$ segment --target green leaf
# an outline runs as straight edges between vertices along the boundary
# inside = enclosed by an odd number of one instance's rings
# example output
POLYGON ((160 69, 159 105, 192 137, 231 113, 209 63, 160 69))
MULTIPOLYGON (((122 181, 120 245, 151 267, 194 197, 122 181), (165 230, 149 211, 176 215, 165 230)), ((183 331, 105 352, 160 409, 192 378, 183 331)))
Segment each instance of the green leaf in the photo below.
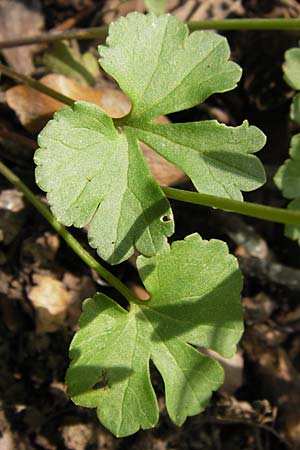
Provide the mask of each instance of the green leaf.
POLYGON ((249 191, 260 187, 265 181, 265 172, 262 164, 255 156, 250 154, 261 149, 265 143, 265 136, 257 127, 249 126, 246 121, 240 126, 235 128, 226 126, 215 121, 204 121, 199 122, 165 125, 146 123, 139 123, 136 128, 131 127, 124 130, 134 129, 139 139, 147 144, 169 161, 180 167, 191 179, 198 191, 223 197, 242 199, 240 190, 249 191))
POLYGON ((125 134, 116 130, 111 119, 98 106, 83 102, 76 102, 73 108, 68 108, 58 111, 39 136, 39 150, 35 153, 36 173, 36 180, 41 189, 47 192, 47 197, 53 213, 62 224, 81 227, 90 222, 88 236, 90 245, 98 250, 99 255, 111 264, 116 264, 130 257, 136 249, 143 254, 149 256, 156 254, 166 241, 166 237, 173 233, 173 223, 172 214, 168 202, 147 168, 135 137, 131 132, 125 134))
POLYGON ((193 346, 199 346, 212 349, 226 357, 233 355, 243 330, 240 300, 241 276, 236 259, 228 254, 226 244, 218 240, 202 241, 199 235, 191 235, 183 241, 174 242, 170 248, 167 244, 161 253, 151 258, 139 257, 137 261, 138 270, 146 288, 151 295, 151 300, 132 304, 129 313, 105 295, 99 294, 85 301, 80 322, 80 329, 73 339, 70 351, 72 362, 66 376, 69 394, 75 403, 87 407, 96 407, 100 421, 117 436, 126 436, 134 433, 140 428, 154 427, 158 419, 158 408, 149 373, 150 358, 163 377, 165 388, 166 406, 171 419, 180 426, 188 416, 197 414, 205 408, 213 391, 223 383, 223 371, 219 363, 202 354, 193 346))
MULTIPOLYGON (((285 161, 283 165, 279 168, 274 177, 274 181, 278 188, 281 190, 284 197, 289 199, 293 199, 288 206, 289 209, 300 209, 300 133, 293 136, 291 140, 291 145, 289 151, 290 158, 285 161)), ((300 246, 300 226, 286 225, 285 228, 285 235, 293 240, 298 240, 300 246)))
POLYGON ((142 15, 138 13, 131 13, 125 18, 121 18, 110 26, 106 46, 99 46, 100 62, 103 69, 115 79, 133 103, 130 117, 140 120, 150 120, 160 115, 178 111, 189 108, 198 104, 214 93, 228 91, 235 87, 241 76, 241 69, 237 64, 228 61, 230 50, 226 39, 212 32, 195 31, 189 35, 188 27, 170 15, 155 16, 154 14, 142 15))
POLYGON ((284 79, 292 88, 296 90, 300 90, 300 48, 291 48, 285 52, 285 61, 283 65, 284 79))
POLYGON ((171 15, 162 15, 131 13, 110 26, 107 46, 100 47, 101 64, 108 74, 114 77, 131 100, 133 110, 125 117, 112 121, 99 108, 78 102, 72 112, 71 108, 56 114, 56 118, 42 131, 39 141, 41 147, 36 156, 38 166, 36 174, 38 185, 48 193, 48 198, 53 212, 62 223, 80 227, 91 221, 89 228, 90 244, 95 247, 102 258, 113 264, 123 261, 136 249, 147 257, 160 251, 174 227, 171 210, 167 201, 159 187, 149 173, 137 143, 137 139, 147 142, 161 155, 183 169, 190 177, 198 190, 210 194, 241 199, 241 190, 247 191, 259 187, 265 180, 264 171, 258 159, 252 155, 264 145, 265 137, 256 127, 249 127, 247 123, 235 129, 221 125, 214 121, 201 123, 168 125, 155 125, 150 121, 160 115, 194 106, 216 92, 224 92, 234 88, 241 75, 241 68, 229 60, 229 48, 226 39, 214 33, 198 31, 188 34, 188 28, 171 15))
POLYGON ((132 102, 132 109, 129 115, 117 123, 127 131, 132 130, 140 140, 146 143, 162 156, 181 168, 190 177, 198 191, 218 196, 242 199, 241 190, 249 191, 260 187, 265 181, 265 174, 263 166, 257 158, 249 154, 260 150, 265 143, 265 137, 261 131, 254 127, 248 127, 247 121, 236 129, 219 124, 213 121, 166 125, 152 124, 150 120, 162 114, 176 111, 193 106, 202 101, 214 92, 223 92, 233 88, 240 77, 241 71, 237 65, 228 61, 229 51, 227 41, 222 37, 210 32, 195 32, 189 35, 187 27, 169 15, 157 17, 153 15, 144 16, 134 13, 121 19, 111 27, 106 47, 100 46, 100 64, 110 75, 114 77, 132 102), (125 69, 131 65, 134 69, 130 77, 125 69), (137 40, 132 38, 132 30, 136 30, 137 40))
POLYGON ((145 0, 145 5, 148 11, 158 15, 164 13, 168 5, 168 1, 166 0, 145 0))
POLYGON ((300 124, 300 92, 293 97, 291 107, 290 115, 291 119, 300 124))
POLYGON ((91 85, 95 84, 95 78, 99 73, 99 67, 97 64, 96 60, 92 54, 88 52, 82 55, 74 50, 68 43, 62 41, 58 42, 55 42, 51 48, 44 53, 43 61, 46 66, 50 68, 51 71, 68 76, 82 83, 91 85))
POLYGON ((286 160, 283 165, 279 168, 274 178, 275 183, 282 192, 285 198, 292 199, 300 196, 300 134, 297 134, 292 137, 291 141, 291 145, 289 150, 289 154, 291 158, 286 160))

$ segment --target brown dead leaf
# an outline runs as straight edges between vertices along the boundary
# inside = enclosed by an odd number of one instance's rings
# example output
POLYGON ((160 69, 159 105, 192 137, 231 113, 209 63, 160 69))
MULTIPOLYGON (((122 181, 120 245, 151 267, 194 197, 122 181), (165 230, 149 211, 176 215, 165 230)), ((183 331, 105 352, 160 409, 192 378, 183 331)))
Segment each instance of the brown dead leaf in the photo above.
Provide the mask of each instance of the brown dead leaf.
MULTIPOLYGON (((91 102, 96 104, 105 110, 108 115, 114 118, 122 117, 130 111, 130 101, 120 90, 105 87, 101 88, 96 88, 82 85, 76 81, 62 75, 54 74, 50 74, 39 80, 44 84, 59 92, 76 100, 82 100, 91 102)), ((6 93, 8 105, 15 111, 24 127, 33 133, 38 133, 41 129, 53 115, 55 111, 64 107, 65 105, 24 85, 20 85, 9 89, 6 93)), ((164 159, 143 143, 142 146, 143 152, 147 163, 154 177, 159 184, 168 185, 175 185, 181 183, 187 179, 186 175, 178 168, 164 159)), ((162 117, 157 120, 162 123, 169 123, 167 117, 162 117)))
MULTIPOLYGON (((44 19, 41 10, 41 4, 39 0, 0 0, 0 40, 3 41, 23 37, 29 37, 37 34, 44 28, 44 19)), ((39 49, 39 46, 35 45, 1 50, 7 62, 15 69, 19 72, 26 74, 31 74, 34 70, 33 57, 33 53, 39 49)))
POLYGON ((113 21, 117 20, 118 17, 122 16, 126 16, 128 13, 133 11, 144 12, 145 10, 144 0, 128 0, 124 1, 120 0, 106 0, 103 6, 100 17, 101 17, 101 22, 108 25, 113 21))
MULTIPOLYGON (((57 74, 51 74, 44 77, 40 80, 41 83, 59 92, 76 100, 82 100, 94 103, 98 105, 105 110, 107 114, 114 118, 120 117, 128 113, 130 109, 130 102, 126 96, 120 91, 110 88, 95 88, 83 85, 78 82, 63 75, 57 74)), ((56 111, 67 106, 62 103, 34 90, 26 85, 18 85, 6 91, 7 104, 16 112, 23 126, 33 133, 39 132, 56 111)))
POLYGON ((61 281, 52 278, 48 276, 39 275, 35 275, 34 278, 36 285, 29 290, 28 296, 36 312, 36 321, 37 333, 40 334, 57 331, 65 327, 68 308, 71 302, 71 296, 61 281))

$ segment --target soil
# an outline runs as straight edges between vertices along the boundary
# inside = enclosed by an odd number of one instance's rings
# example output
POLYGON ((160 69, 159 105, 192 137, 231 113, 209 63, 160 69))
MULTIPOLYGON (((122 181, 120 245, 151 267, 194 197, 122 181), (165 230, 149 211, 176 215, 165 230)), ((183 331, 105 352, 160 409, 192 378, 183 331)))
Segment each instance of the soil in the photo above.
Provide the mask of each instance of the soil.
MULTIPOLYGON (((300 282, 300 250, 299 245, 284 237, 282 225, 204 208, 172 202, 176 226, 175 241, 196 231, 205 239, 218 238, 227 242, 231 252, 238 257, 244 277, 242 299, 245 315, 245 332, 239 346, 238 356, 227 364, 225 386, 213 396, 208 409, 202 414, 189 418, 180 429, 170 421, 165 410, 162 380, 153 367, 152 374, 160 406, 160 420, 156 429, 139 432, 131 437, 117 439, 98 422, 95 411, 75 406, 65 393, 64 376, 69 363, 68 347, 76 330, 82 300, 99 290, 122 302, 121 298, 81 261, 56 234, 34 208, 11 186, 1 177, 0 182, 0 361, 0 450, 95 450, 99 449, 208 450, 271 450, 296 449, 300 444, 300 308, 299 300, 300 282), (49 296, 60 300, 45 318, 43 299, 49 300, 49 296)), ((289 106, 293 92, 283 83, 281 66, 285 49, 298 45, 300 34, 296 32, 264 32, 236 31, 223 33, 228 38, 232 51, 232 58, 242 66, 244 75, 237 89, 229 93, 212 96, 204 105, 170 116, 169 120, 181 122, 214 118, 231 125, 238 125, 245 119, 262 129, 268 137, 267 145, 259 154, 268 174, 268 182, 261 189, 245 195, 245 200, 284 208, 287 204, 271 180, 277 168, 287 158, 290 136, 298 130, 289 120, 289 106)), ((3 76, 0 97, 0 158, 31 187, 38 196, 43 196, 34 183, 32 156, 36 135, 23 127, 14 111, 8 106, 4 92, 15 83, 3 76)), ((211 2, 195 1, 169 2, 172 13, 194 19, 233 17, 297 17, 300 13, 299 1, 228 0, 211 2)), ((90 0, 46 0, 35 2, 45 31, 61 26, 68 27, 68 19, 75 19, 75 25, 82 27, 99 25, 112 19, 108 14, 120 14, 114 2, 90 0)), ((113 273, 129 286, 137 286, 138 278, 133 264, 129 262, 112 268, 113 273)), ((45 74, 41 56, 45 48, 33 51, 33 76, 39 78, 45 74)), ((140 2, 129 1, 120 5, 121 12, 143 8, 140 2)), ((73 234, 86 246, 86 232, 72 229, 73 234)), ((96 42, 80 42, 81 49, 95 48, 96 42)), ((192 189, 188 181, 180 187, 192 189)), ((19 1, 27 7, 30 2, 19 1)))

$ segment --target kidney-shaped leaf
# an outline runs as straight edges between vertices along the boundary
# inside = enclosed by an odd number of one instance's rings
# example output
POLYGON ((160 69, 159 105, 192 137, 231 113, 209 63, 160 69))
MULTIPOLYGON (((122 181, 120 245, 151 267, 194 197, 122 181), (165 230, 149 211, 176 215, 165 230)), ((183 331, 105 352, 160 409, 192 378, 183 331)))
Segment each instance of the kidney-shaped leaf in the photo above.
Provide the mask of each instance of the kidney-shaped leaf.
POLYGON ((150 358, 163 377, 165 386, 166 406, 171 419, 180 426, 188 416, 196 414, 205 408, 213 390, 217 389, 223 381, 223 372, 220 364, 197 351, 195 345, 212 349, 226 357, 232 356, 243 330, 240 300, 241 277, 235 257, 229 255, 226 244, 218 240, 204 241, 197 235, 191 235, 183 241, 173 243, 170 248, 167 244, 161 253, 151 258, 139 257, 137 264, 140 275, 151 296, 149 301, 132 304, 129 313, 105 295, 99 294, 85 301, 79 329, 72 342, 70 353, 72 360, 66 379, 69 393, 75 403, 87 407, 96 407, 100 421, 117 436, 124 436, 134 433, 140 428, 154 427, 158 419, 158 406, 150 379, 149 362, 150 358))
POLYGON ((168 201, 151 175, 146 165, 135 136, 131 133, 119 133, 108 116, 96 105, 83 102, 76 102, 73 108, 67 108, 58 112, 39 135, 39 148, 35 155, 37 185, 48 193, 47 198, 54 214, 61 223, 81 227, 90 222, 88 233, 90 245, 97 249, 100 256, 113 265, 130 257, 136 249, 143 254, 150 256, 157 253, 166 240, 173 232, 173 220, 168 201))

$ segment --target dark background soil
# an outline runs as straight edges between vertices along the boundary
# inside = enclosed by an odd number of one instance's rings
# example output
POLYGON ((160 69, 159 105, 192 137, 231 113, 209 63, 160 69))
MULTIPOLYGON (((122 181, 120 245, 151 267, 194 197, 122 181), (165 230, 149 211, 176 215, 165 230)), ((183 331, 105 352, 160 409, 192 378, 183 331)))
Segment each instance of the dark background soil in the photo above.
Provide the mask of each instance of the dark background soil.
MULTIPOLYGON (((176 233, 172 239, 180 239, 194 231, 206 238, 225 239, 231 251, 237 255, 244 275, 243 300, 246 330, 240 344, 239 356, 227 371, 227 383, 213 398, 206 413, 190 418, 180 429, 171 423, 164 408, 162 380, 153 368, 153 380, 158 394, 161 413, 159 424, 154 430, 141 431, 132 437, 116 439, 98 423, 95 411, 77 407, 65 395, 64 377, 68 364, 68 347, 76 328, 81 300, 100 289, 115 298, 119 296, 81 262, 29 203, 20 197, 4 179, 0 178, 1 195, 0 200, 0 308, 0 450, 28 449, 49 450, 83 449, 180 450, 267 450, 296 449, 300 441, 300 302, 300 250, 297 244, 284 237, 283 226, 210 209, 172 202, 176 224, 176 233), (59 283, 50 284, 55 295, 65 295, 72 303, 56 332, 45 332, 40 329, 37 310, 32 300, 34 289, 50 279, 59 283)), ((246 200, 285 208, 286 203, 271 180, 276 170, 287 156, 290 137, 298 129, 289 121, 289 106, 292 93, 283 81, 281 67, 285 50, 299 43, 300 32, 272 32, 234 31, 223 33, 228 38, 232 51, 232 58, 242 66, 244 75, 236 91, 209 98, 205 105, 170 116, 172 121, 188 121, 214 118, 232 125, 238 125, 245 119, 262 129, 268 137, 267 145, 259 154, 268 174, 268 181, 264 187, 245 196, 246 200)), ((184 2, 172 2, 171 9, 179 17, 194 20, 229 17, 300 17, 300 2, 295 0, 269 1, 250 0, 202 1, 191 0, 184 2)), ((15 84, 3 75, 0 108, 0 156, 37 194, 43 195, 34 184, 32 154, 22 141, 15 141, 12 133, 32 140, 36 138, 21 126, 17 116, 6 104, 5 91, 15 84)), ((32 9, 37 8, 44 21, 45 31, 66 23, 69 18, 80 17, 76 25, 82 27, 99 25, 110 20, 118 14, 117 2, 89 0, 46 0, 35 2, 19 2, 32 9), (81 11, 87 11, 80 20, 81 11)), ((129 262, 111 269, 127 285, 137 285, 136 269, 129 262)), ((33 76, 39 78, 43 73, 41 51, 35 55, 33 76)), ((143 8, 140 1, 130 1, 120 6, 122 13, 143 8)), ((73 233, 82 243, 86 243, 85 233, 74 229, 73 233)), ((81 48, 95 47, 96 42, 80 42, 81 48)), ((187 182, 183 187, 192 188, 187 182)))

